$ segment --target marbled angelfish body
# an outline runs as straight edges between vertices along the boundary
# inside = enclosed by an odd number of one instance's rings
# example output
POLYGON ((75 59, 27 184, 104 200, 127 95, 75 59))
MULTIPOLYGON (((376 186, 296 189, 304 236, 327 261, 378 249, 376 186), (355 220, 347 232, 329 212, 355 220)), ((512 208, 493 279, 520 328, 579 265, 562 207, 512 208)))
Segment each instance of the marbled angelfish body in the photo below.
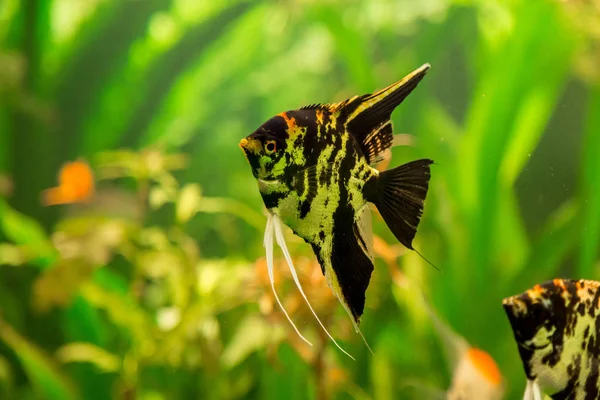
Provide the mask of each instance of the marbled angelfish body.
MULTIPOLYGON (((289 156, 284 157, 286 163, 290 168, 292 179, 285 182, 285 177, 275 181, 266 182, 259 179, 259 188, 265 204, 270 212, 277 216, 299 236, 312 246, 319 259, 321 267, 334 294, 340 299, 344 298, 338 278, 344 271, 336 271, 331 257, 345 258, 345 255, 333 254, 336 250, 343 250, 343 247, 334 248, 333 240, 336 235, 354 234, 360 248, 359 256, 373 262, 373 258, 371 246, 370 215, 366 206, 367 201, 363 192, 365 185, 369 182, 373 183, 380 172, 370 166, 353 136, 344 131, 344 127, 338 125, 336 116, 323 109, 308 109, 283 113, 276 117, 285 120, 289 136, 287 148, 289 156)), ((267 122, 266 127, 281 122, 274 120, 267 122)), ((348 265, 339 265, 348 271, 348 265)), ((346 293, 351 296, 361 293, 346 293)), ((347 278, 342 275, 340 279, 347 278)))
POLYGON ((600 399, 600 283, 596 281, 555 279, 536 286, 522 294, 505 299, 503 303, 511 324, 528 380, 537 383, 555 399, 589 400, 600 399))
POLYGON ((312 246, 331 289, 351 315, 357 327, 364 308, 365 294, 373 268, 371 221, 367 201, 375 204, 395 236, 410 249, 421 215, 428 187, 430 160, 418 160, 381 173, 373 167, 391 147, 393 139, 390 117, 393 110, 417 85, 430 67, 426 64, 400 81, 376 93, 359 96, 334 104, 317 104, 282 113, 270 119, 240 143, 255 176, 265 205, 270 213, 278 217, 299 236, 312 246))

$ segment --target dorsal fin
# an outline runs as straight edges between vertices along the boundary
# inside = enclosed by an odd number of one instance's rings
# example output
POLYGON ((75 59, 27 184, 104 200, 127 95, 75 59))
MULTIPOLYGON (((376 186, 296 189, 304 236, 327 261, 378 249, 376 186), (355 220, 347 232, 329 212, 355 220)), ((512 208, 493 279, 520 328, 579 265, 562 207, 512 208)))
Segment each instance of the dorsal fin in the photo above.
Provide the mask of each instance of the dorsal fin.
POLYGON ((307 105, 300 108, 299 110, 303 110, 320 109, 329 109, 329 105, 320 103, 315 103, 313 104, 307 105))
POLYGON ((375 164, 381 160, 383 152, 391 147, 394 140, 390 118, 393 111, 416 87, 430 68, 430 64, 425 64, 409 74, 399 81, 372 94, 357 96, 342 102, 330 105, 329 110, 333 112, 339 112, 339 118, 344 121, 346 128, 357 140, 369 164, 375 164))

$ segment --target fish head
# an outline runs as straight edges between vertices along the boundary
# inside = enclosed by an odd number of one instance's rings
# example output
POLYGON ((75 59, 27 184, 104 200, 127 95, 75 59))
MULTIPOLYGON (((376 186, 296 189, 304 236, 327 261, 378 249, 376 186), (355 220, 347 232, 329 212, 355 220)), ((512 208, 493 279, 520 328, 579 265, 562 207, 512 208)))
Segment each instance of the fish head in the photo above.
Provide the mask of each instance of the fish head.
POLYGON ((529 380, 543 379, 547 377, 553 377, 549 380, 556 381, 557 366, 560 367, 564 341, 564 337, 568 315, 568 311, 566 307, 570 302, 570 295, 564 281, 558 279, 537 285, 521 294, 503 299, 503 306, 510 322, 526 374, 529 380))
POLYGON ((552 322, 554 314, 554 309, 546 289, 539 285, 524 293, 504 299, 503 306, 506 312, 517 341, 520 344, 538 347, 548 345, 550 340, 539 336, 538 332, 542 330, 548 330, 552 328, 552 322))
POLYGON ((289 158, 287 150, 287 143, 288 135, 286 122, 282 117, 276 116, 266 122, 251 134, 241 140, 239 144, 252 170, 254 177, 261 180, 275 180, 280 179, 285 173, 289 158))

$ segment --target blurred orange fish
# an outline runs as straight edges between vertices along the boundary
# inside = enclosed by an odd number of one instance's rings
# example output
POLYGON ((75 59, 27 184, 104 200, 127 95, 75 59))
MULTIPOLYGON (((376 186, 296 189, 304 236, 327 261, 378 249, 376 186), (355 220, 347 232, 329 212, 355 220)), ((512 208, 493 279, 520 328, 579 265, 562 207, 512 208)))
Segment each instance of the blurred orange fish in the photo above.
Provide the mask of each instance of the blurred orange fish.
POLYGON ((486 352, 471 345, 466 339, 455 332, 445 323, 439 317, 423 297, 425 305, 443 345, 447 360, 453 372, 451 385, 445 393, 445 398, 449 400, 476 400, 480 399, 493 400, 501 400, 504 394, 504 387, 502 375, 494 359, 486 352))
POLYGON ((73 162, 68 162, 63 165, 58 175, 59 186, 45 190, 42 195, 42 203, 46 206, 86 202, 91 198, 94 193, 94 177, 91 169, 88 163, 82 160, 78 160, 73 162))
POLYGON ((451 386, 447 392, 447 400, 473 400, 480 399, 499 400, 503 397, 504 391, 502 376, 498 367, 493 358, 486 352, 480 349, 473 347, 468 347, 461 352, 458 364, 455 367, 451 386))
POLYGON ((415 382, 409 383, 414 393, 420 394, 416 397, 434 400, 502 400, 505 390, 503 377, 496 363, 490 354, 472 345, 463 337, 457 333, 446 323, 442 321, 433 308, 426 300, 421 290, 405 276, 402 284, 405 288, 413 290, 413 298, 420 299, 428 314, 440 339, 445 357, 452 372, 452 379, 450 387, 445 390, 432 387, 424 383, 415 382))

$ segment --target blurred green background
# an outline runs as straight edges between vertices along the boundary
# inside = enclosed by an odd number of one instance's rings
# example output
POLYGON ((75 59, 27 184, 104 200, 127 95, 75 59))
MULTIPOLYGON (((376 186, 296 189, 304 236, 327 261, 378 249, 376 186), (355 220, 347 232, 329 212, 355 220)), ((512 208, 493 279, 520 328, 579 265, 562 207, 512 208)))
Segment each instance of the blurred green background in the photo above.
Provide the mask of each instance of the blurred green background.
MULTIPOLYGON (((0 399, 319 399, 342 398, 381 399, 409 398, 402 386, 413 379, 445 391, 453 375, 428 315, 415 292, 402 289, 401 281, 416 282, 443 320, 470 343, 490 353, 503 373, 507 400, 521 397, 526 381, 501 300, 554 277, 598 279, 600 232, 600 3, 596 0, 424 0, 282 0, 278 1, 132 0, 1 0, 0 5, 0 329, 0 399), (316 346, 302 345, 273 301, 265 269, 262 237, 266 216, 256 185, 237 143, 272 115, 310 103, 331 102, 380 89, 427 62, 433 66, 426 78, 393 115, 395 133, 410 134, 411 144, 394 148, 391 167, 420 157, 434 158, 431 187, 416 242, 417 248, 443 271, 439 273, 413 253, 398 251, 393 237, 379 217, 373 217, 379 252, 361 327, 375 354, 369 353, 325 283, 309 247, 290 234, 287 239, 309 297, 335 338, 357 359, 354 363, 336 349, 321 332, 285 273, 277 272, 277 288, 295 322, 316 346), (40 201, 42 190, 55 186, 60 166, 80 157, 89 161, 99 182, 91 203, 45 208, 40 201)), ((286 270, 277 251, 278 271, 286 270)))

